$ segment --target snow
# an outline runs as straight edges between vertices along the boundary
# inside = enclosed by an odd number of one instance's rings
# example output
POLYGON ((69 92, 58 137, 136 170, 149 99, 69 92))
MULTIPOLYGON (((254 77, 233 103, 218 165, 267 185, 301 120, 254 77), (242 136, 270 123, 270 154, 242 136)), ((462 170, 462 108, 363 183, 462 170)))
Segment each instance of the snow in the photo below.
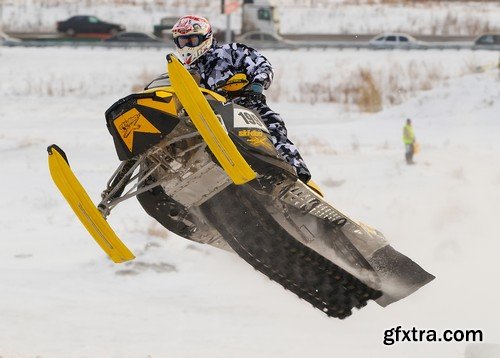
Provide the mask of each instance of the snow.
POLYGON ((499 30, 500 14, 500 6, 493 2, 415 2, 403 6, 397 3, 392 3, 379 4, 375 3, 361 4, 347 1, 339 4, 331 3, 325 6, 307 7, 299 7, 283 9, 280 14, 284 19, 282 29, 283 33, 339 33, 372 34, 387 32, 404 32, 416 34, 443 35, 477 35, 483 32, 499 30))
MULTIPOLYGON (((439 52, 371 51, 294 51, 291 63, 287 51, 265 51, 278 70, 270 103, 286 120, 290 136, 299 146, 315 178, 333 204, 347 214, 381 230, 393 246, 413 259, 438 278, 415 294, 384 309, 373 302, 344 321, 329 318, 253 270, 235 255, 187 241, 163 230, 132 200, 119 205, 108 221, 138 258, 129 264, 116 265, 110 262, 76 219, 50 179, 45 148, 55 142, 65 150, 74 171, 95 201, 118 163, 110 135, 105 127, 103 113, 112 103, 165 69, 165 50, 45 49, 0 48, 0 148, 3 172, 0 194, 3 199, 0 218, 0 357, 298 357, 327 355, 357 357, 472 357, 498 353, 500 344, 498 299, 498 240, 497 219, 500 208, 500 91, 498 71, 493 68, 477 73, 466 69, 495 62, 498 55, 488 52, 446 51, 439 52), (429 91, 416 90, 397 105, 384 104, 384 110, 374 114, 362 113, 353 106, 304 99, 296 103, 296 79, 319 79, 329 74, 333 82, 342 80, 341 69, 373 64, 374 73, 384 77, 385 70, 398 63, 403 66, 413 57, 425 65, 440 65, 446 76, 435 81, 429 91), (382 343, 385 330, 398 326, 408 329, 483 329, 486 345, 461 343, 398 343, 388 347, 382 343), (412 118, 421 150, 415 166, 405 166, 401 134, 404 119, 412 118)), ((414 79, 425 75, 425 66, 419 66, 414 79)))

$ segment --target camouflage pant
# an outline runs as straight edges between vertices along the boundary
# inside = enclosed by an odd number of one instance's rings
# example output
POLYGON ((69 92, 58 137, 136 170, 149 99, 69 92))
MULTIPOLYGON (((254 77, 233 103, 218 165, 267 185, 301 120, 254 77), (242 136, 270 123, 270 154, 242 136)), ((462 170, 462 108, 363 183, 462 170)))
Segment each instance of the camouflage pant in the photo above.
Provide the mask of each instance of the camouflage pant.
POLYGON ((274 145, 280 155, 290 164, 294 167, 300 180, 306 183, 311 179, 311 174, 299 152, 295 145, 287 138, 287 130, 284 123, 279 114, 273 111, 268 107, 264 96, 260 95, 258 98, 241 97, 233 100, 235 102, 247 108, 252 109, 258 112, 269 130, 274 145))

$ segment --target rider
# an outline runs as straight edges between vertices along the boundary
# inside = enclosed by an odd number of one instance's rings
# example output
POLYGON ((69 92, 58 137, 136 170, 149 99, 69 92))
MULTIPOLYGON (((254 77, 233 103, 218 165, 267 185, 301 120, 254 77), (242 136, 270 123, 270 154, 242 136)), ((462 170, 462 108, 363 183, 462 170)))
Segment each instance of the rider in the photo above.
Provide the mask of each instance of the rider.
POLYGON ((244 90, 232 96, 232 101, 247 108, 257 111, 268 128, 274 145, 283 158, 295 168, 299 179, 306 183, 310 180, 311 175, 304 161, 294 144, 288 139, 285 125, 279 114, 271 110, 267 105, 263 90, 268 89, 273 79, 273 73, 272 66, 266 58, 254 49, 239 43, 231 43, 220 46, 214 38, 211 26, 207 19, 199 16, 187 15, 179 19, 172 29, 173 38, 178 52, 182 59, 186 68, 199 77, 200 86, 215 91, 223 90, 229 79, 238 74, 244 74, 249 83, 245 86, 244 90))

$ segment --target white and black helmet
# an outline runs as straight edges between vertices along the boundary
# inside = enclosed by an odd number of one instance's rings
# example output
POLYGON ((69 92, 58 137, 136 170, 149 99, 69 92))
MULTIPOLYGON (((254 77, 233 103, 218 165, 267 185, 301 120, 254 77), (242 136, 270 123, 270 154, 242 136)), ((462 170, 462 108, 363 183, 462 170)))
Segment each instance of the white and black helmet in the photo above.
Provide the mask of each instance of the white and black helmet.
POLYGON ((213 41, 213 34, 211 26, 206 18, 200 16, 190 15, 186 15, 179 19, 172 29, 173 38, 178 52, 185 64, 190 65, 211 48, 213 41))

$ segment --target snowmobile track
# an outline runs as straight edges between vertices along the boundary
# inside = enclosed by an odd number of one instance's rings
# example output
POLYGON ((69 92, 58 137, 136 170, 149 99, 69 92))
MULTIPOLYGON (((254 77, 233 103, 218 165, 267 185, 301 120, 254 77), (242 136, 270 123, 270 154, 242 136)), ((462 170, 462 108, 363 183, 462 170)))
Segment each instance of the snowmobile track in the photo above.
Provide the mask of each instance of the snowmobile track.
POLYGON ((360 308, 366 305, 368 300, 379 298, 383 293, 369 287, 352 275, 295 239, 290 235, 267 213, 262 205, 252 199, 255 195, 251 189, 241 187, 231 186, 212 198, 203 205, 203 211, 207 217, 219 231, 235 252, 254 268, 322 311, 329 316, 342 319, 351 315, 353 307, 360 308))

